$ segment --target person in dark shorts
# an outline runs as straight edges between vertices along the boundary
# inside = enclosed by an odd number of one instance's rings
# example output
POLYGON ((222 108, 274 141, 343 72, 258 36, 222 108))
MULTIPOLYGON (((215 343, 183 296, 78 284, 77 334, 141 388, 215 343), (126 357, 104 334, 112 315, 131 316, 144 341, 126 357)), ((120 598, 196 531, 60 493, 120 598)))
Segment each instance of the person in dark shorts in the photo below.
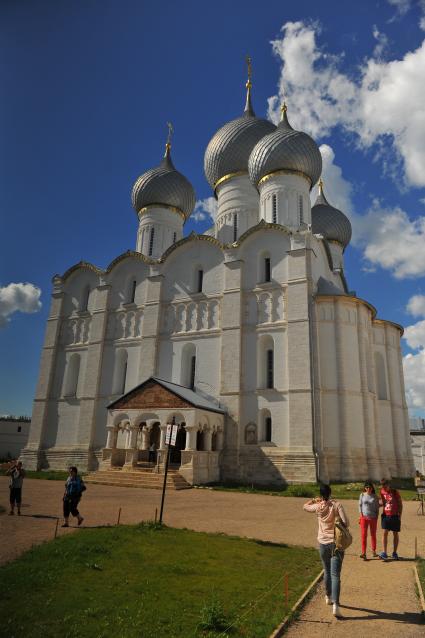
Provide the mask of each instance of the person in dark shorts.
POLYGON ((78 473, 77 467, 71 466, 69 469, 69 476, 65 484, 65 491, 63 499, 63 503, 64 523, 61 527, 69 527, 69 515, 71 514, 77 518, 79 527, 84 519, 80 514, 77 507, 81 498, 82 494, 86 489, 84 483, 78 473))
POLYGON ((399 534, 401 527, 401 518, 403 506, 401 497, 398 491, 392 488, 388 480, 382 478, 381 482, 380 499, 380 504, 384 508, 381 517, 381 524, 383 531, 383 550, 378 556, 385 561, 388 557, 387 551, 388 547, 388 534, 391 530, 393 534, 393 549, 392 558, 397 561, 399 558, 397 551, 399 542, 399 534))
POLYGON ((21 461, 17 461, 7 470, 6 474, 10 476, 9 488, 10 490, 10 510, 9 515, 14 515, 14 509, 16 503, 18 516, 21 512, 22 490, 23 480, 25 476, 25 470, 23 470, 21 461))

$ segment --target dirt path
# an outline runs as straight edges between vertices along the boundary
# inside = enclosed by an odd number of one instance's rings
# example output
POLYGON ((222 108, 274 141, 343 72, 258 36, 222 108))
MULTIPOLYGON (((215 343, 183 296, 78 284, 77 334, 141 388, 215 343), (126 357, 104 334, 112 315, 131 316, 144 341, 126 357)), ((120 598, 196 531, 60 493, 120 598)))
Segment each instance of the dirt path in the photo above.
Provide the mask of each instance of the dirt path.
MULTIPOLYGON (((330 636, 387 638, 392 636, 421 637, 425 636, 425 626, 420 624, 420 607, 415 591, 413 572, 414 542, 416 536, 418 540, 418 553, 425 557, 425 517, 417 516, 417 502, 405 502, 399 554, 406 560, 384 563, 378 560, 363 561, 357 557, 360 552, 356 501, 343 501, 352 522, 355 540, 349 549, 343 566, 341 603, 345 620, 333 619, 330 607, 325 606, 321 588, 303 611, 299 620, 290 629, 287 635, 291 638, 302 637, 330 636)), ((316 546, 316 517, 302 512, 303 499, 222 492, 202 489, 167 493, 164 514, 164 522, 174 527, 185 527, 200 531, 217 532, 305 546, 316 546)), ((56 517, 61 517, 61 501, 63 486, 62 482, 27 479, 24 484, 22 517, 0 515, 0 564, 12 560, 34 545, 53 538, 56 524, 56 517)), ((82 500, 80 510, 85 519, 83 528, 116 523, 120 506, 122 523, 134 523, 154 518, 155 509, 160 507, 160 491, 90 485, 82 500)), ((0 477, 1 504, 7 505, 7 477, 0 477)), ((59 527, 59 534, 76 533, 77 527, 63 529, 59 527)))

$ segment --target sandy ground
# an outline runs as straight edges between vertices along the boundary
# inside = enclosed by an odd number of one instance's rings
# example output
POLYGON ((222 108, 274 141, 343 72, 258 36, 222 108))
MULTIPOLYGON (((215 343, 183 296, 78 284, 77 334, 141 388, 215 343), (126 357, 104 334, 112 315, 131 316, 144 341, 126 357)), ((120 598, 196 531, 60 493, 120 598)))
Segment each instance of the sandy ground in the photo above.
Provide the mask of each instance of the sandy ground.
MULTIPOLYGON (((325 605, 322 587, 305 607, 298 621, 292 625, 287 635, 291 637, 340 636, 379 637, 384 636, 425 637, 425 625, 421 624, 420 605, 415 590, 413 567, 414 549, 416 536, 419 555, 425 556, 425 516, 417 516, 418 502, 405 502, 399 554, 404 560, 384 562, 375 559, 365 562, 358 557, 360 552, 357 502, 353 501, 342 501, 351 520, 351 526, 355 540, 347 552, 343 566, 341 604, 344 620, 333 619, 330 607, 325 605)), ((305 546, 316 546, 316 516, 302 512, 303 499, 221 492, 204 489, 167 492, 164 511, 164 522, 171 526, 188 528, 200 531, 217 532, 305 546)), ((35 544, 54 538, 57 517, 61 516, 63 482, 28 479, 24 482, 22 516, 0 515, 0 564, 12 560, 35 544)), ((154 519, 156 508, 159 512, 161 491, 93 485, 89 485, 80 505, 81 514, 85 517, 83 527, 116 524, 120 506, 122 524, 154 519)), ((0 502, 6 506, 8 495, 8 479, 0 476, 0 502)), ((59 535, 76 532, 78 528, 72 523, 73 527, 58 530, 59 535)), ((380 533, 378 539, 378 552, 380 548, 380 533)))

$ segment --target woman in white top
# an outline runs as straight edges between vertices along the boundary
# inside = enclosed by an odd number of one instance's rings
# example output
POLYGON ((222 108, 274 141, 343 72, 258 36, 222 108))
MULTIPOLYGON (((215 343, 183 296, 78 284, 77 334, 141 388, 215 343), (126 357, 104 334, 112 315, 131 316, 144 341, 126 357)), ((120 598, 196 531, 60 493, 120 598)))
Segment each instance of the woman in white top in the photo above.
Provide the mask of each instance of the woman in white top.
POLYGON ((304 504, 303 509, 308 512, 313 512, 317 514, 318 520, 318 532, 319 552, 322 562, 324 570, 324 581, 326 594, 325 598, 326 604, 333 604, 333 614, 336 616, 341 616, 339 607, 340 589, 340 578, 344 552, 335 548, 334 535, 335 518, 337 514, 345 525, 349 527, 349 521, 341 503, 331 499, 331 489, 329 485, 320 485, 320 497, 311 500, 304 504))

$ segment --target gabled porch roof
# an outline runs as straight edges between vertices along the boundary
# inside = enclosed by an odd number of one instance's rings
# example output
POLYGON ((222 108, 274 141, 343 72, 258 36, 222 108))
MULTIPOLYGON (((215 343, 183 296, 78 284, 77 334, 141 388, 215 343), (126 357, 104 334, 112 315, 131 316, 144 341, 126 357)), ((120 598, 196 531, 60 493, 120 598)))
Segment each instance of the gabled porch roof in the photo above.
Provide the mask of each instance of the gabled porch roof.
POLYGON ((127 408, 167 408, 175 407, 188 408, 197 408, 221 414, 226 414, 226 410, 209 400, 201 396, 194 391, 186 387, 152 376, 131 390, 112 402, 107 406, 108 410, 113 410, 127 408), (160 386, 164 391, 159 399, 154 387, 160 386), (173 401, 173 397, 179 399, 180 406, 172 405, 173 401))

